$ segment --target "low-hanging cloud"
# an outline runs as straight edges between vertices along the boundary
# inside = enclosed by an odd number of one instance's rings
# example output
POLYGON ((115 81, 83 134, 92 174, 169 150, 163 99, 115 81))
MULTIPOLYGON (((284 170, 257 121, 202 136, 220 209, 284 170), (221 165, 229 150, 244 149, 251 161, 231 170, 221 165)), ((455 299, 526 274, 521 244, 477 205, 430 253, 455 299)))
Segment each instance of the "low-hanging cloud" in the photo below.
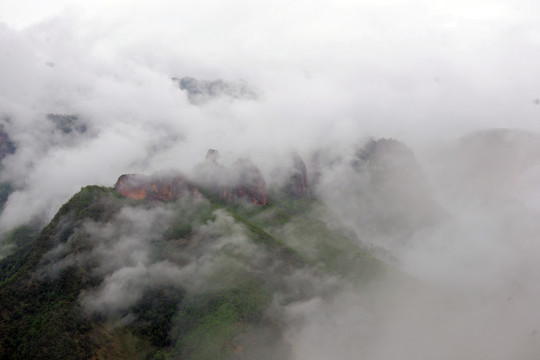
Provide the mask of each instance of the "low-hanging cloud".
MULTIPOLYGON (((55 278, 64 270, 72 266, 82 267, 89 277, 95 279, 97 285, 82 292, 80 298, 83 308, 90 314, 98 314, 112 318, 123 314, 139 301, 146 291, 166 287, 170 287, 196 294, 227 290, 254 276, 269 283, 285 283, 281 290, 283 298, 301 296, 304 292, 301 288, 314 287, 310 284, 313 277, 308 270, 295 273, 280 270, 284 265, 263 247, 256 244, 245 227, 237 222, 224 209, 212 211, 212 218, 203 223, 190 218, 189 212, 196 206, 208 206, 203 203, 196 204, 180 201, 172 204, 157 203, 150 207, 123 207, 113 219, 107 222, 87 221, 77 228, 67 241, 59 243, 44 255, 40 268, 34 275, 41 279, 55 278), (179 238, 171 238, 167 233, 173 224, 187 220, 192 230, 179 238), (266 268, 259 268, 262 263, 267 264, 266 268)), ((59 226, 73 226, 71 218, 67 216, 59 226)))
MULTIPOLYGON (((291 323, 289 336, 298 347, 295 352, 299 358, 350 358, 351 354, 362 354, 368 359, 419 358, 473 358, 477 359, 512 358, 534 359, 538 354, 538 320, 529 315, 537 313, 539 294, 535 281, 540 269, 535 258, 538 246, 537 201, 529 195, 539 190, 529 182, 539 165, 534 153, 539 143, 536 135, 508 130, 477 132, 466 139, 475 146, 459 141, 440 145, 440 149, 417 157, 430 160, 421 162, 424 181, 408 183, 406 173, 414 170, 419 164, 400 163, 397 155, 383 157, 383 164, 369 161, 370 166, 358 167, 359 150, 354 148, 323 170, 317 188, 318 194, 334 213, 345 231, 350 231, 363 248, 382 247, 388 253, 393 264, 420 282, 412 283, 390 277, 383 280, 369 290, 341 292, 328 301, 308 302, 290 308, 294 316, 303 320, 291 323), (424 196, 436 203, 439 213, 427 223, 406 224, 407 216, 422 209, 415 191, 420 184, 424 196), (379 175, 383 173, 383 194, 369 180, 379 175), (314 340, 327 333, 334 335, 323 344, 314 340), (399 236, 389 238, 394 229, 399 236), (342 189, 348 190, 345 195, 339 194, 342 189), (391 167, 396 164, 410 168, 391 167), (376 205, 384 205, 383 212, 376 205)), ((336 227, 335 217, 329 220, 336 227)))
MULTIPOLYGON (((476 128, 506 125, 511 118, 514 125, 536 130, 534 99, 539 96, 530 80, 538 69, 526 54, 535 41, 535 28, 516 27, 519 19, 532 24, 531 10, 507 11, 509 4, 503 2, 483 13, 484 4, 467 13, 464 3, 452 9, 439 2, 428 5, 394 2, 378 5, 321 2, 301 10, 285 3, 272 5, 239 1, 227 5, 207 2, 187 9, 182 5, 161 0, 150 7, 143 3, 87 6, 77 2, 58 13, 41 21, 18 19, 18 30, 4 24, 0 30, 0 41, 7 52, 2 53, 2 74, 9 77, 0 90, 0 112, 10 119, 5 128, 19 145, 17 154, 6 160, 2 177, 17 184, 17 192, 9 202, 0 223, 6 229, 37 215, 49 220, 59 205, 81 186, 92 183, 112 185, 119 174, 129 172, 151 172, 164 168, 191 169, 210 147, 260 159, 263 173, 271 169, 268 153, 297 150, 302 153, 327 142, 354 142, 363 135, 392 136, 423 142, 476 128), (222 99, 196 107, 170 78, 186 76, 251 84, 265 94, 256 101, 233 101, 222 99), (72 140, 70 149, 57 143, 46 115, 51 113, 79 116, 94 132, 95 137, 72 140), (407 14, 423 14, 423 23, 409 21, 407 14), (498 74, 506 72, 513 75, 507 80, 501 79, 498 74), (498 94, 507 94, 505 102, 494 100, 498 94), (42 173, 64 174, 53 178, 42 173), (511 42, 512 36, 519 36, 520 42, 511 42), (329 25, 322 26, 321 15, 329 25)), ((16 6, 5 13, 16 15, 16 6)))

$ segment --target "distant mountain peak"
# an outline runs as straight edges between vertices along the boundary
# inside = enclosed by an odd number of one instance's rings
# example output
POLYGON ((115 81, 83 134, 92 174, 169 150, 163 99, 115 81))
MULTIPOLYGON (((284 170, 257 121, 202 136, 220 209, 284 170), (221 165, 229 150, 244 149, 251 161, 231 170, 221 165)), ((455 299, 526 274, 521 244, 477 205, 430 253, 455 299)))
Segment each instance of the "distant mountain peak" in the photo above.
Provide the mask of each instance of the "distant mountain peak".
POLYGON ((235 100, 255 100, 259 97, 258 92, 251 87, 246 81, 239 81, 235 82, 231 81, 226 81, 221 79, 205 80, 201 80, 191 77, 183 77, 181 78, 173 77, 172 80, 178 83, 179 88, 184 91, 187 92, 188 100, 194 104, 201 104, 213 99, 222 98, 227 98, 235 100))
POLYGON ((220 155, 218 151, 214 149, 209 149, 207 152, 207 154, 205 160, 216 162, 217 162, 218 159, 220 155))

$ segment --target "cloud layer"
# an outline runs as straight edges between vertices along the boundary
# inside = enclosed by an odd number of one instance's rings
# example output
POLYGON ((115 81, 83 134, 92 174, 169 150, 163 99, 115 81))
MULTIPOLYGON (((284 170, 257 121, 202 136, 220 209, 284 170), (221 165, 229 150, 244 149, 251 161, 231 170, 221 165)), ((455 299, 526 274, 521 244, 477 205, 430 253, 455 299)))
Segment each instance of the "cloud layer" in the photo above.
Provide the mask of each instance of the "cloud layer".
POLYGON ((341 1, 292 4, 236 1, 224 3, 208 1, 188 5, 169 1, 146 2, 97 2, 91 6, 78 2, 56 2, 46 10, 36 6, 29 16, 15 2, 5 1, 0 19, 1 68, 0 107, 8 132, 18 144, 18 153, 4 161, 3 179, 14 181, 20 189, 12 197, 0 222, 5 229, 38 215, 49 219, 61 203, 82 185, 94 183, 111 185, 120 173, 153 170, 172 167, 188 171, 210 147, 250 157, 264 158, 268 154, 294 148, 302 152, 328 142, 353 142, 364 136, 391 136, 420 144, 458 135, 473 129, 510 126, 538 130, 536 101, 540 92, 533 80, 539 76, 533 53, 540 39, 534 8, 530 3, 489 2, 461 3, 450 6, 443 2, 403 2, 395 0, 375 3, 341 1), (257 102, 220 99, 199 107, 189 103, 187 95, 170 80, 174 77, 190 76, 207 81, 219 79, 249 84, 263 93, 257 102), (75 114, 85 121, 92 133, 69 141, 60 138, 46 117, 48 113, 75 114))

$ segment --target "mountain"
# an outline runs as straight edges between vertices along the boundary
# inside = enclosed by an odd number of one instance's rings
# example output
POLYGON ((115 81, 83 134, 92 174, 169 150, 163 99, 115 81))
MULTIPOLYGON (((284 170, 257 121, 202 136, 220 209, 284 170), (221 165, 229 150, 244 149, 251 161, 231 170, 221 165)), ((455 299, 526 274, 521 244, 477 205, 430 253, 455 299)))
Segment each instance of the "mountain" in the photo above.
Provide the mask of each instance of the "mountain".
POLYGON ((114 188, 121 195, 128 198, 138 200, 153 200, 170 201, 178 199, 185 193, 192 193, 196 194, 198 190, 196 186, 191 184, 180 175, 156 176, 147 176, 139 174, 126 174, 120 176, 114 188))
POLYGON ((308 194, 307 172, 298 157, 294 162, 295 174, 283 187, 283 195, 270 198, 261 171, 249 160, 234 161, 229 167, 221 164, 217 152, 212 149, 190 178, 181 174, 121 175, 114 187, 86 186, 62 206, 50 223, 35 237, 23 233, 12 235, 21 240, 18 249, 0 262, 0 359, 293 359, 295 345, 287 341, 286 330, 289 325, 286 309, 295 304, 318 299, 332 298, 338 291, 349 288, 362 289, 383 275, 401 278, 400 274, 359 248, 354 242, 321 220, 325 206, 308 194), (294 196, 286 195, 291 188, 294 196))
POLYGON ((481 199, 483 201, 492 201, 497 198, 517 198, 525 200, 536 194, 536 185, 540 179, 538 172, 540 164, 540 135, 536 133, 514 129, 490 129, 472 133, 457 139, 452 145, 433 155, 433 162, 440 165, 435 175, 437 181, 443 184, 448 196, 453 198, 460 197, 481 199))
POLYGON ((430 184, 413 151, 403 143, 394 139, 371 139, 359 145, 354 153, 346 157, 337 157, 329 153, 316 153, 313 158, 319 199, 334 213, 337 222, 349 229, 349 234, 359 242, 377 252, 378 256, 384 256, 385 260, 392 261, 395 254, 407 247, 411 238, 416 232, 430 228, 440 223, 446 216, 445 210, 435 200, 430 184), (321 172, 316 169, 332 169, 321 172))
POLYGON ((87 125, 81 122, 78 116, 74 115, 58 114, 51 113, 47 115, 47 119, 53 123, 58 130, 65 134, 76 133, 85 133, 87 130, 87 125))
POLYGON ((226 98, 236 100, 256 100, 259 96, 257 92, 248 85, 245 81, 235 82, 225 81, 221 79, 207 80, 201 80, 191 77, 186 77, 178 78, 174 77, 172 80, 178 84, 179 88, 187 93, 188 100, 194 104, 201 104, 217 98, 226 98))
POLYGON ((227 166, 220 162, 220 156, 218 151, 214 149, 209 149, 204 162, 195 167, 194 171, 194 175, 198 182, 213 194, 223 200, 236 203, 240 200, 244 200, 255 205, 268 205, 268 198, 265 179, 257 166, 247 159, 237 159, 231 164, 227 166))

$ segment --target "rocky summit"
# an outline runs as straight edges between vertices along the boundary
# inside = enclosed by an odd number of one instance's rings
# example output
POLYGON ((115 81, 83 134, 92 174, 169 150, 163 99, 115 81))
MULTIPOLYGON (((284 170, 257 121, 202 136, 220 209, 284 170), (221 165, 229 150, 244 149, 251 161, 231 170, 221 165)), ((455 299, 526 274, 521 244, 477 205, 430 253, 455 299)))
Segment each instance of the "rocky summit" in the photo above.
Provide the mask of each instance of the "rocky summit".
POLYGON ((125 174, 120 176, 115 185, 114 189, 123 196, 137 200, 148 200, 171 201, 177 199, 182 193, 189 193, 198 194, 198 189, 187 181, 181 176, 177 175, 159 176, 148 176, 137 174, 125 174))
POLYGON ((123 196, 137 200, 147 200, 170 201, 176 200, 183 194, 199 194, 199 188, 203 189, 220 199, 229 203, 236 203, 242 200, 252 204, 264 206, 268 204, 268 198, 265 180, 260 170, 250 160, 240 159, 227 168, 219 163, 219 154, 217 150, 210 149, 204 162, 198 165, 195 170, 195 180, 188 180, 186 176, 177 174, 157 174, 150 176, 138 174, 125 174, 119 177, 114 189, 123 196))

